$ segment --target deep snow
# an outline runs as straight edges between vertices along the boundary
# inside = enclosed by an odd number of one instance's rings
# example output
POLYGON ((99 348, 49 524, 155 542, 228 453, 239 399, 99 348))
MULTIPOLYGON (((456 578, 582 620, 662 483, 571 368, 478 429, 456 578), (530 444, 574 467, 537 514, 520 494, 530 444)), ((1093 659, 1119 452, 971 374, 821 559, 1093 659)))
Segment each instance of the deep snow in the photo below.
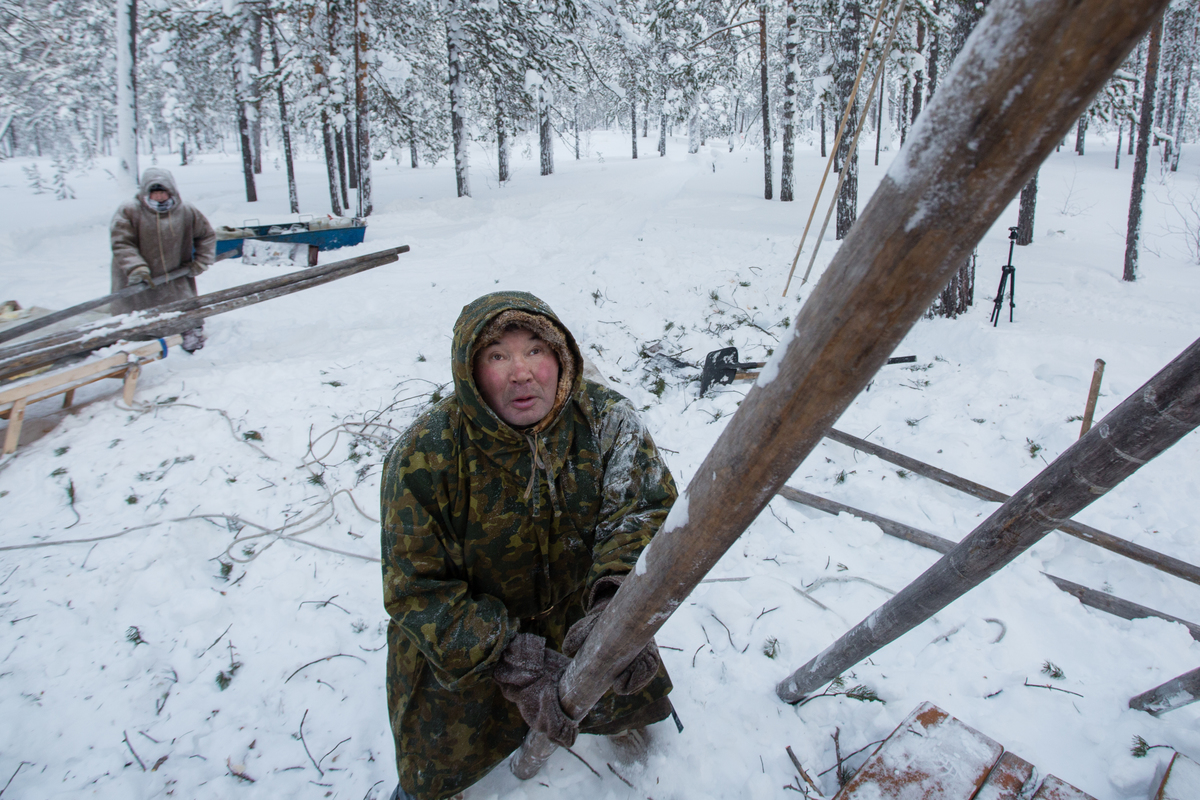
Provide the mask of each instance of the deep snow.
MULTIPOLYGON (((715 141, 692 157, 675 137, 666 157, 628 158, 628 134, 591 133, 579 162, 560 144, 554 177, 537 175, 536 144, 514 146, 514 179, 497 187, 486 150, 472 152, 474 198, 456 198, 449 164, 430 169, 375 162, 375 208, 364 245, 321 260, 410 244, 398 263, 209 320, 206 349, 147 366, 133 408, 122 407, 115 381, 80 391, 74 413, 59 413, 53 400, 31 407, 24 444, 0 469, 0 736, 0 784, 6 797, 388 797, 396 779, 382 684, 385 658, 376 521, 379 465, 388 445, 435 393, 447 392, 451 327, 462 305, 492 289, 529 289, 551 304, 601 371, 638 406, 682 489, 749 388, 739 383, 698 401, 689 370, 653 372, 645 355, 655 348, 698 364, 706 352, 732 342, 745 360, 763 360, 782 338, 818 277, 779 296, 824 162, 810 149, 799 150, 796 203, 763 201, 760 152, 715 141), (13 546, 108 536, 101 542, 7 550, 13 546), (288 524, 289 542, 264 532, 288 524)), ((824 696, 795 709, 777 700, 774 687, 937 559, 847 514, 836 518, 776 498, 658 635, 684 732, 665 722, 645 767, 619 766, 607 742, 583 736, 575 752, 557 752, 537 779, 521 784, 502 766, 466 793, 468 798, 792 797, 789 744, 812 776, 833 766, 835 728, 844 754, 884 737, 924 699, 1100 800, 1145 798, 1170 749, 1131 756, 1134 735, 1200 757, 1197 705, 1154 717, 1127 709, 1128 698, 1198 665, 1200 648, 1183 627, 1158 620, 1126 621, 1083 607, 1039 574, 1043 570, 1192 621, 1200 621, 1200 589, 1056 532, 979 588, 853 670, 847 683, 871 686, 887 704, 824 696), (1059 681, 1041 672, 1047 661, 1064 671, 1059 681)), ((1076 439, 1094 358, 1107 360, 1097 419, 1186 347, 1200 329, 1200 273, 1179 230, 1200 189, 1200 161, 1186 148, 1178 174, 1150 174, 1140 280, 1120 281, 1132 158, 1113 170, 1113 152, 1093 132, 1086 157, 1064 148, 1042 167, 1034 245, 1016 250, 1016 322, 988 323, 1015 204, 979 245, 976 304, 964 318, 919 321, 896 354, 917 354, 917 364, 885 367, 836 426, 1007 493, 1019 488, 1076 439)), ((58 309, 108 292, 107 222, 122 197, 109 159, 70 179, 77 200, 32 194, 16 159, 0 163, 0 298, 58 309)), ((995 508, 832 442, 823 443, 789 484, 958 540, 995 508)), ((1200 563, 1200 440, 1193 434, 1078 516, 1081 521, 1192 563, 1200 563)), ((204 153, 185 168, 163 155, 186 197, 218 224, 287 220, 285 175, 272 152, 259 182, 260 203, 242 203, 237 156, 204 153)), ((199 280, 206 292, 277 274, 280 269, 223 261, 199 280)), ((299 163, 301 206, 318 213, 327 207, 320 161, 299 163)), ((861 205, 883 175, 864 147, 861 205)), ((817 275, 837 249, 830 233, 817 262, 817 275)), ((836 789, 832 771, 816 778, 828 796, 836 789)))

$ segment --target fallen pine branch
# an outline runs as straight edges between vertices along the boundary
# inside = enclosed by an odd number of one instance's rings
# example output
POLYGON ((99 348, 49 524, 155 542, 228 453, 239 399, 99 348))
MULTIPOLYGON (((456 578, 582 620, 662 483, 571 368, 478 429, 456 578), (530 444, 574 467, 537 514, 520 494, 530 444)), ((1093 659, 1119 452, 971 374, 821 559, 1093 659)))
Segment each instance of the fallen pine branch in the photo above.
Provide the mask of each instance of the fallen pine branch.
POLYGON ((1058 691, 1080 697, 1084 697, 1083 695, 1072 691, 1046 684, 1045 685, 1039 684, 1030 684, 1026 678, 1023 685, 1032 688, 1041 688, 1053 691, 1058 691))
POLYGON ((338 657, 346 657, 353 658, 360 661, 365 664, 367 663, 365 660, 357 656, 350 654, 343 654, 339 653, 315 660, 308 663, 299 668, 290 675, 285 681, 285 684, 292 679, 297 674, 308 667, 324 661, 329 661, 338 657))
POLYGON ((812 779, 810 778, 793 751, 789 744, 785 749, 788 755, 799 774, 799 777, 803 779, 808 785, 816 793, 817 797, 823 799, 823 795, 812 779))
POLYGON ((256 781, 246 773, 244 765, 238 765, 235 767, 231 762, 231 758, 227 757, 227 767, 231 775, 243 781, 251 783, 255 783, 256 781))
POLYGON ((128 748, 134 756, 143 772, 147 771, 144 763, 136 752, 128 738, 127 731, 124 731, 124 741, 128 748))

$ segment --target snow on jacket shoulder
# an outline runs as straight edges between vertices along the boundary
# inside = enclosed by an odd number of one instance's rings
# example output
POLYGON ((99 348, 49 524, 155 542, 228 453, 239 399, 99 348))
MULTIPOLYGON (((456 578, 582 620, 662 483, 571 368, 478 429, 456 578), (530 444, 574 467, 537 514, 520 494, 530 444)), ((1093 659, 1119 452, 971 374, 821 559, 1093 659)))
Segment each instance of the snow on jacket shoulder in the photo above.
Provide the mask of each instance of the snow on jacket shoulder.
MULTIPOLYGON (((170 171, 151 167, 143 172, 137 196, 118 207, 109 226, 113 256, 111 268, 111 291, 115 292, 128 286, 128 275, 139 266, 148 266, 152 277, 160 277, 190 261, 211 265, 215 259, 216 232, 205 216, 193 206, 183 202, 170 171), (156 184, 166 187, 174 199, 174 205, 165 213, 154 212, 147 204, 149 188, 156 184)), ((195 278, 185 277, 114 302, 113 314, 154 307, 177 300, 196 296, 195 278)))
MULTIPOLYGON (((574 391, 545 430, 532 436, 507 426, 484 402, 474 382, 470 363, 475 339, 491 319, 508 308, 543 315, 563 329, 576 364, 583 363, 577 345, 546 304, 526 293, 498 293, 481 298, 465 308, 454 329, 453 368, 455 392, 419 417, 387 456, 382 476, 381 503, 384 602, 389 615, 387 691, 402 788, 422 800, 439 800, 470 786, 519 745, 528 730, 515 705, 504 699, 490 674, 505 647, 519 631, 539 634, 558 650, 569 626, 584 615, 583 597, 597 578, 631 571, 677 497, 676 487, 652 440, 628 399, 575 373, 574 391)), ((666 696, 672 685, 662 669, 643 693, 622 697, 607 693, 580 726, 583 732, 613 732, 622 720, 666 696)))

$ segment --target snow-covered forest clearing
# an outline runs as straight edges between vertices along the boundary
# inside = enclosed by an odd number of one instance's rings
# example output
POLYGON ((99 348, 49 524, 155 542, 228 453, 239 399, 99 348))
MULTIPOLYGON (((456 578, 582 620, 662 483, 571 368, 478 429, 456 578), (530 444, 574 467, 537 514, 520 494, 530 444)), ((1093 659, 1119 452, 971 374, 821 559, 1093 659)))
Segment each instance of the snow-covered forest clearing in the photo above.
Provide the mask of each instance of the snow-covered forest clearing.
MULTIPOLYGON (((450 330, 463 305, 492 290, 529 290, 554 308, 602 376, 637 406, 681 489, 689 484, 752 387, 739 381, 697 396, 704 354, 733 344, 744 361, 766 361, 805 335, 794 326, 853 223, 896 159, 979 16, 974 5, 916 3, 900 16, 849 173, 808 282, 800 283, 839 173, 832 173, 787 296, 782 294, 874 15, 852 3, 499 4, 191 3, 136 6, 136 129, 121 147, 112 3, 80 2, 0 6, 11 43, 0 122, 0 300, 58 310, 108 293, 112 210, 133 194, 121 162, 170 168, 184 198, 220 227, 360 211, 368 219, 365 243, 320 255, 323 263, 408 244, 398 262, 208 319, 206 347, 145 366, 132 405, 112 380, 80 388, 69 411, 53 400, 28 406, 20 448, 0 462, 0 797, 389 797, 397 777, 384 691, 386 614, 381 601, 378 510, 381 460, 408 423, 451 389, 450 330), (357 10, 364 85, 356 99, 353 25, 357 10)), ((777 495, 657 633, 683 731, 661 722, 645 765, 620 764, 604 738, 585 736, 524 783, 502 765, 464 795, 486 798, 784 798, 808 793, 786 751, 790 747, 826 798, 837 792, 839 758, 852 770, 922 701, 928 701, 1098 800, 1146 799, 1174 750, 1200 760, 1200 703, 1155 716, 1129 708, 1129 699, 1200 665, 1200 645, 1185 625, 1155 617, 1127 620, 1082 604, 1045 574, 1200 624, 1200 586, 1055 531, 983 583, 801 704, 782 703, 774 688, 940 559, 846 512, 834 517, 777 495)), ((1021 204, 1016 197, 982 238, 954 296, 913 327, 893 354, 917 360, 882 367, 833 427, 1004 493, 1016 493, 1077 440, 1096 358, 1106 362, 1094 419, 1098 422, 1195 340, 1200 320, 1200 160, 1189 93, 1196 44, 1196 4, 1170 7, 1158 45, 1142 42, 1038 173, 1029 245, 1009 245, 1021 204), (1129 274, 1129 214, 1149 52, 1160 52, 1134 274, 1129 274), (1017 289, 993 325, 993 299, 1010 251, 1017 289)), ((826 438, 786 485, 959 542, 998 507, 826 438)), ((1190 565, 1200 564, 1200 439, 1193 432, 1075 517, 1077 521, 1190 565)), ((278 275, 289 268, 222 260, 197 279, 203 294, 278 275)))

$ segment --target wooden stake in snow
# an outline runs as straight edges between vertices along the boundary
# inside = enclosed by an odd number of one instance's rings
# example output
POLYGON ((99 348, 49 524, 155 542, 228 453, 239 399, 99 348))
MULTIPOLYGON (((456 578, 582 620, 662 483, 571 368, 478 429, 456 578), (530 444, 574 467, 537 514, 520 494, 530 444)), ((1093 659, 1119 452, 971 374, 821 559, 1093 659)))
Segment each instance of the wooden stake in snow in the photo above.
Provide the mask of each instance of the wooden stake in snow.
POLYGON ((778 685, 777 695, 792 704, 921 623, 988 578, 1057 527, 1096 500, 1200 424, 1200 339, 1127 399, 1002 506, 938 562, 814 659, 778 685))
MULTIPOLYGON (((1012 199, 1049 154, 1165 6, 1167 0, 997 0, 976 29, 949 78, 922 115, 907 142, 796 319, 791 339, 782 344, 696 473, 663 526, 611 602, 559 683, 560 697, 565 712, 580 720, 753 520, 877 372, 1012 199)), ((512 769, 521 778, 533 776, 555 748, 543 734, 531 733, 512 769)))
POLYGON ((1099 391, 1106 363, 1101 359, 1095 360, 1092 380, 1082 419, 1080 438, 1090 430, 1092 424, 1099 391))

